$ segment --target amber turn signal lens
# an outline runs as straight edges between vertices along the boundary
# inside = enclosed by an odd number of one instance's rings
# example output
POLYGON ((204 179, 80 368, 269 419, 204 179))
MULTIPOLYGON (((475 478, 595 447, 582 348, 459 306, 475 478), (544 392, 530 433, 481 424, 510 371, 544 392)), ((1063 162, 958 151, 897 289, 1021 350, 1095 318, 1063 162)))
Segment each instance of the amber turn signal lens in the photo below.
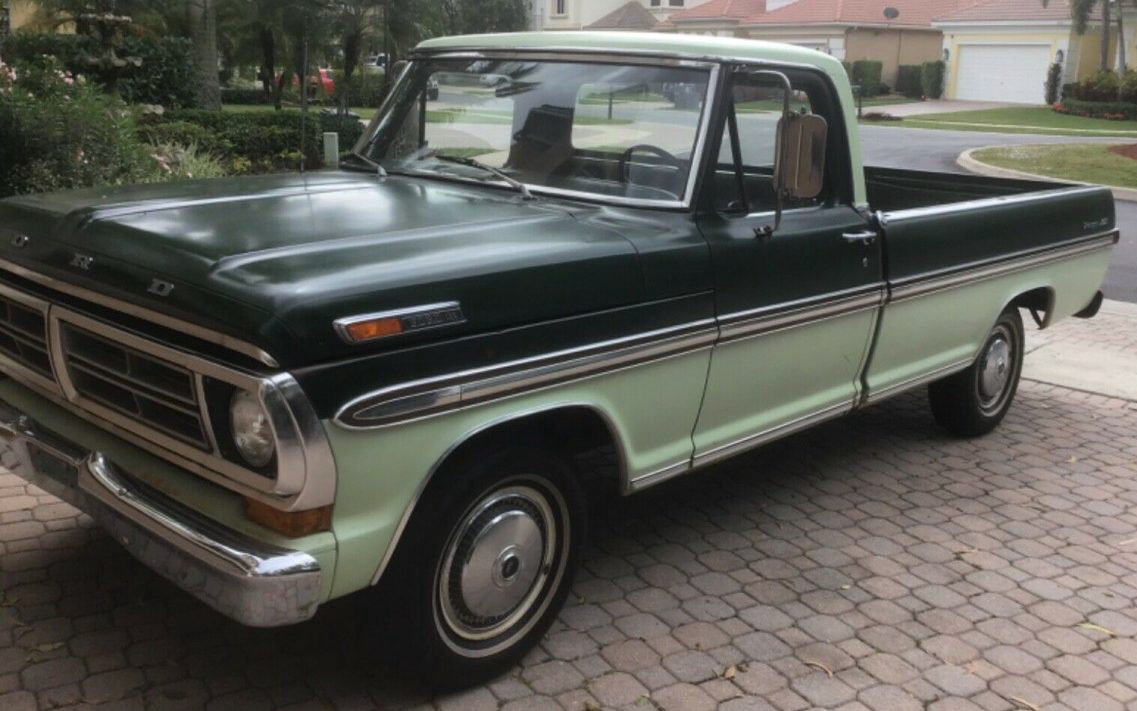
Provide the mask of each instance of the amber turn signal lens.
POLYGON ((344 329, 350 340, 357 343, 398 334, 404 330, 400 319, 389 317, 352 323, 345 326, 344 329))
POLYGON ((294 538, 330 529, 332 506, 328 506, 301 511, 284 511, 273 508, 262 502, 246 498, 245 503, 246 517, 251 521, 286 536, 294 538))

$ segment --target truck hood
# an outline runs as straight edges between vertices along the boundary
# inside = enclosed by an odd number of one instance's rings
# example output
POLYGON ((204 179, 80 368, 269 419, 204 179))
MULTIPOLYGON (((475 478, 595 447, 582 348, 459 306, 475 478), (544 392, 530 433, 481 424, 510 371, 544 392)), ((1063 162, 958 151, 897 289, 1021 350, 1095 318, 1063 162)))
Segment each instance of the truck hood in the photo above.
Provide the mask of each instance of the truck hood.
POLYGON ((0 200, 0 258, 45 275, 210 328, 258 345, 286 367, 410 344, 433 338, 448 338, 626 305, 642 299, 643 283, 633 246, 613 231, 578 221, 574 210, 595 210, 546 200, 526 201, 508 190, 429 179, 342 172, 247 177, 24 196, 0 200), (432 332, 410 333, 368 346, 348 346, 337 337, 332 322, 342 317, 451 301, 459 302, 467 321, 432 332), (174 286, 164 297, 151 291, 155 278, 174 286))

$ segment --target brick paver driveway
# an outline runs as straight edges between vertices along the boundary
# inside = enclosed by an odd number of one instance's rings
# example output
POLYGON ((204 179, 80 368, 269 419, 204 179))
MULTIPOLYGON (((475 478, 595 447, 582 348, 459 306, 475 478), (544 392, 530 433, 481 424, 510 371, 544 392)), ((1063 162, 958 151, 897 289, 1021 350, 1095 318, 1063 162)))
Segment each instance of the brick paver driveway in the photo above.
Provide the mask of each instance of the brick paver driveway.
MULTIPOLYGON (((1101 711, 1137 706, 1137 403, 1025 381, 1007 420, 995 434, 972 442, 949 438, 933 424, 922 393, 911 394, 598 511, 593 522, 593 543, 571 601, 539 649, 508 677, 458 696, 436 699, 368 663, 354 625, 359 602, 350 600, 326 606, 313 622, 287 630, 249 630, 228 622, 137 564, 73 510, 4 473, 0 481, 0 708, 5 711, 89 704, 128 708, 384 708, 434 703, 445 708, 512 708, 759 709, 1077 709, 1101 711)), ((1132 348, 1137 328, 1119 334, 1107 321, 1057 327, 1082 338, 1096 328, 1105 341, 1132 348)))

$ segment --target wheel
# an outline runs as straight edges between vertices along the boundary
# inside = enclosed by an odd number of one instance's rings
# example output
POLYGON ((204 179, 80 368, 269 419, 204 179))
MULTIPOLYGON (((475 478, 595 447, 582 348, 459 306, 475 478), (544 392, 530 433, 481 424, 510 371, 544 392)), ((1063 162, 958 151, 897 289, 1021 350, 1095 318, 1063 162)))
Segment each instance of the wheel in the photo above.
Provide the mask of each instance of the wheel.
POLYGON ((558 613, 572 583, 584 541, 586 521, 585 498, 570 465, 560 457, 540 449, 516 448, 477 457, 468 457, 448 471, 440 472, 446 484, 428 490, 436 499, 422 501, 384 577, 387 589, 381 594, 389 609, 381 610, 383 630, 398 629, 398 636, 386 638, 386 643, 398 645, 401 662, 435 688, 465 686, 502 674, 538 641, 558 613))
POLYGON ((1024 351, 1024 332, 1022 318, 1017 308, 1011 307, 1002 313, 991 330, 975 362, 965 370, 930 384, 928 390, 932 412, 937 422, 943 427, 954 434, 965 437, 981 436, 993 430, 1004 417, 1013 400, 1021 374, 1024 351))

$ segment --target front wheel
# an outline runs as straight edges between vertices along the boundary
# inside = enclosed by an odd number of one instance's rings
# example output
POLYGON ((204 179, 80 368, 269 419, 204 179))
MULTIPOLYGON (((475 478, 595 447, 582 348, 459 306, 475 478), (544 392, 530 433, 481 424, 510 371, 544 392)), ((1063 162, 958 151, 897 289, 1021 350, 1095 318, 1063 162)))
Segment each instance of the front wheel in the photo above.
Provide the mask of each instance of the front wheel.
POLYGON ((384 629, 397 628, 400 634, 388 643, 410 646, 402 660, 434 686, 464 686, 496 676, 515 663, 538 641, 557 614, 569 590, 583 544, 586 519, 584 497, 572 469, 562 458, 541 450, 521 448, 470 458, 446 472, 446 487, 432 487, 433 501, 423 500, 384 579, 392 604, 379 614, 392 616, 382 622, 384 629))
POLYGON ((1024 330, 1021 316, 1016 307, 1010 307, 1001 314, 989 333, 975 362, 965 370, 930 384, 928 390, 932 412, 937 422, 953 434, 965 437, 974 437, 989 433, 1000 423, 1012 403, 1021 375, 1024 351, 1024 330))

